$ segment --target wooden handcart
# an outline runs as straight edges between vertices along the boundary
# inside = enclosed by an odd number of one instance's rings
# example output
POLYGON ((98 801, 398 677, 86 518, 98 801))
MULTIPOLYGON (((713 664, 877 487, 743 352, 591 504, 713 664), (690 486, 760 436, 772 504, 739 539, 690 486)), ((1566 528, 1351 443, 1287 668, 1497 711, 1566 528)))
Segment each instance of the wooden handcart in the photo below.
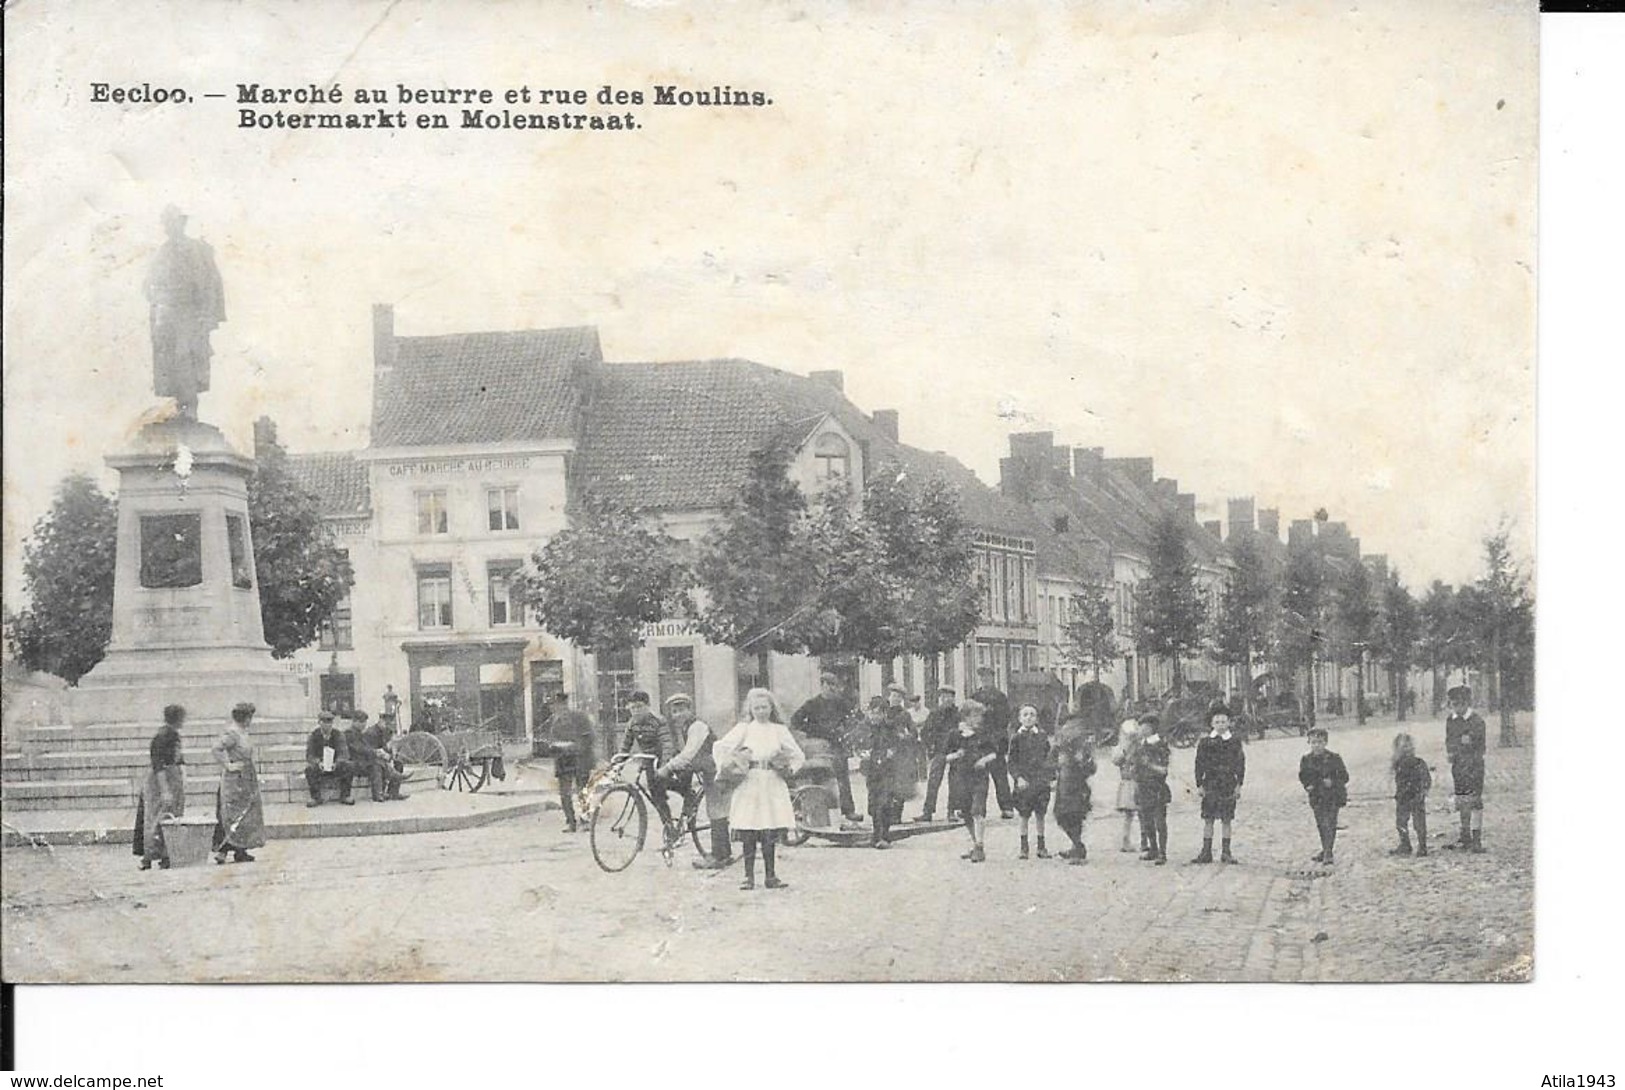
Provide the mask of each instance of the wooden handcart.
POLYGON ((491 780, 506 778, 502 763, 502 738, 500 732, 491 730, 459 730, 439 733, 411 732, 390 742, 390 752, 412 779, 422 775, 433 775, 440 789, 477 792, 491 780))

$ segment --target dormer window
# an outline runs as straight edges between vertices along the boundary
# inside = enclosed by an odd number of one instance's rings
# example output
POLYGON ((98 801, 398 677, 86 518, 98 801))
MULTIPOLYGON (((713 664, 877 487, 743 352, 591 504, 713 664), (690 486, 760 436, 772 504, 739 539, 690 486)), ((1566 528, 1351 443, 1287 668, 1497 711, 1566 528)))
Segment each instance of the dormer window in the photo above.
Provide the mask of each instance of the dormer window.
POLYGON ((850 475, 850 445, 836 433, 826 432, 816 438, 813 450, 815 481, 821 485, 834 481, 848 479, 850 475))

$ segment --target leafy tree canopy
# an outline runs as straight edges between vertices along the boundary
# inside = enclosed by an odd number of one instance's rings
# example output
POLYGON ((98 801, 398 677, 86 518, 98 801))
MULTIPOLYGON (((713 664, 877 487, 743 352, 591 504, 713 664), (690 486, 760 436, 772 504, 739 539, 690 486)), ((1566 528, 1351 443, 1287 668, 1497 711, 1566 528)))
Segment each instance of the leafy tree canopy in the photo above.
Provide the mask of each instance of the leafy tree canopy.
POLYGON ((18 661, 30 669, 58 675, 73 684, 103 658, 110 637, 118 518, 114 502, 85 474, 73 474, 59 484, 50 510, 35 525, 32 537, 24 544, 23 583, 29 606, 6 618, 7 639, 18 661))

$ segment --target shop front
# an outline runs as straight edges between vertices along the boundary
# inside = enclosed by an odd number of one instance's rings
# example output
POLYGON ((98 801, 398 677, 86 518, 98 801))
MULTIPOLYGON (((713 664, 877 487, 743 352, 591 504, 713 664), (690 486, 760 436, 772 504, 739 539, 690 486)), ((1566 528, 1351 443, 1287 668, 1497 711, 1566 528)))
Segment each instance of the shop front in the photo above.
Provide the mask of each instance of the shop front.
POLYGON ((409 701, 412 729, 475 729, 499 731, 506 738, 518 739, 524 735, 525 714, 522 656, 528 641, 522 638, 432 643, 405 643, 410 678, 409 701))

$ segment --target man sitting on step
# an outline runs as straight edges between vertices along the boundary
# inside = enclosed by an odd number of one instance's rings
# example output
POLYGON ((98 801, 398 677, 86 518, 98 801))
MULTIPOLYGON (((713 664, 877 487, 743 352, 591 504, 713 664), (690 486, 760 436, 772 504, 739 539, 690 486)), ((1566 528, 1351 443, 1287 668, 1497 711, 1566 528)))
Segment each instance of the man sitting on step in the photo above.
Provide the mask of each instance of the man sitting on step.
POLYGON ((403 799, 400 788, 406 777, 386 745, 392 733, 381 721, 368 725, 368 713, 358 710, 352 713, 352 727, 346 731, 346 738, 358 774, 364 774, 368 780, 373 801, 397 801, 403 799))
POLYGON ((340 796, 339 801, 345 805, 354 805, 351 788, 353 769, 345 735, 335 727, 333 712, 324 710, 318 714, 318 726, 307 739, 305 777, 311 797, 307 807, 316 807, 322 804, 322 787, 326 784, 337 784, 340 796))

